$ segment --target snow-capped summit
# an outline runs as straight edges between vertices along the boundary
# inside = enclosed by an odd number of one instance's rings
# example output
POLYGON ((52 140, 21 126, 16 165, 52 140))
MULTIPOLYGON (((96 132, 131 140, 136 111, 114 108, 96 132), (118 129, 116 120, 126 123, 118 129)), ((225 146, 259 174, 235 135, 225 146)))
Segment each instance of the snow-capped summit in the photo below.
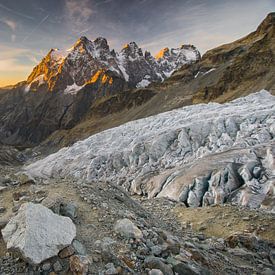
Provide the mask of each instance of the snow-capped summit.
POLYGON ((201 57, 199 52, 194 45, 183 45, 178 48, 170 48, 172 49, 167 48, 167 47, 159 51, 155 57, 157 61, 161 71, 165 74, 166 77, 168 77, 176 70, 180 68, 183 64, 194 61, 199 60, 201 57))
POLYGON ((143 56, 143 54, 142 49, 138 47, 138 46, 135 42, 131 42, 129 43, 124 45, 124 46, 121 51, 121 54, 124 54, 126 56, 131 56, 133 59, 139 57, 143 56))
POLYGON ((144 87, 153 82, 160 82, 172 74, 173 71, 186 63, 195 61, 200 58, 198 50, 192 46, 189 47, 185 46, 181 48, 161 51, 156 59, 147 50, 144 54, 142 50, 134 41, 126 44, 119 53, 111 50, 106 39, 102 37, 98 37, 94 41, 90 41, 86 36, 81 36, 69 50, 65 51, 57 49, 52 49, 42 61, 35 68, 27 80, 25 91, 36 89, 42 86, 51 91, 65 91, 65 93, 75 93, 81 89, 87 84, 97 83, 100 79, 103 86, 113 85, 113 76, 121 79, 127 83, 128 88, 144 87), (108 78, 111 81, 104 81, 108 78))

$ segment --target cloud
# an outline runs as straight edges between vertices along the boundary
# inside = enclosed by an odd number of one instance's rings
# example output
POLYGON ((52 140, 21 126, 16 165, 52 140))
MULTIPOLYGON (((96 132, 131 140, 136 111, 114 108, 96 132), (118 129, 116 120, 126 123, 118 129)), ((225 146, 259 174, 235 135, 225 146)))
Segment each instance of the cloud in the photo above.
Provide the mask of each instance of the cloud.
POLYGON ((27 65, 18 63, 17 59, 9 58, 11 59, 0 60, 0 73, 4 72, 7 73, 7 72, 14 73, 22 72, 23 73, 29 72, 32 70, 33 66, 31 65, 27 65))
POLYGON ((41 57, 43 53, 33 51, 30 49, 19 48, 13 47, 15 48, 0 45, 0 53, 1 51, 0 60, 0 75, 2 71, 3 72, 28 72, 32 69, 34 65, 38 63, 38 58, 42 58, 41 57), (28 62, 22 62, 21 58, 25 58, 28 62))
POLYGON ((0 3, 0 9, 2 9, 11 13, 27 19, 34 20, 34 18, 33 17, 28 15, 24 13, 19 12, 16 10, 10 8, 0 3))
POLYGON ((13 31, 15 31, 17 27, 17 25, 15 21, 8 19, 4 19, 0 20, 2 22, 6 25, 13 31))
POLYGON ((16 36, 17 35, 13 34, 11 36, 11 41, 14 42, 16 41, 16 36))
POLYGON ((39 27, 49 18, 49 15, 46 16, 40 21, 38 25, 33 28, 24 38, 22 41, 23 42, 27 41, 36 30, 40 28, 39 27))
POLYGON ((94 12, 94 11, 91 6, 91 2, 88 0, 67 0, 65 3, 65 10, 67 17, 68 20, 69 18, 69 22, 73 27, 73 31, 76 32, 80 32, 83 28, 87 28, 87 24, 89 21, 91 16, 94 12))

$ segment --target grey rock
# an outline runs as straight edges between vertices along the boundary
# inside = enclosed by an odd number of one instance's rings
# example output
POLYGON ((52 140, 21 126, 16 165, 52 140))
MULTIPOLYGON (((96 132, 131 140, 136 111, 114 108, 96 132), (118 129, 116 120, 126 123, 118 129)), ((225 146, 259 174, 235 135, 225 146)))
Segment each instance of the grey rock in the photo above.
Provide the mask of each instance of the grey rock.
POLYGON ((42 266, 42 270, 45 271, 49 271, 51 268, 51 263, 44 263, 42 266))
POLYGON ((107 269, 104 273, 104 274, 109 275, 114 275, 118 274, 118 272, 113 263, 109 263, 105 265, 106 270, 107 269))
POLYGON ((164 275, 172 275, 174 274, 171 268, 167 265, 159 258, 151 256, 149 257, 147 257, 144 262, 145 267, 147 267, 151 269, 158 269, 162 271, 164 275))
POLYGON ((162 253, 163 249, 161 245, 155 245, 151 247, 151 251, 153 255, 158 256, 162 253))
POLYGON ((75 239, 72 244, 72 245, 76 252, 76 254, 82 255, 86 255, 87 253, 85 246, 79 241, 75 239))
POLYGON ((153 269, 149 271, 149 275, 164 275, 164 274, 161 270, 157 269, 153 269))
POLYGON ((68 204, 61 204, 60 209, 60 214, 64 216, 70 217, 73 221, 77 216, 77 208, 75 204, 71 203, 66 203, 68 204))
POLYGON ((143 237, 142 231, 130 220, 126 218, 117 221, 114 227, 114 230, 122 236, 128 238, 134 238, 139 239, 143 237))
POLYGON ((59 251, 70 244, 76 235, 76 228, 70 218, 57 215, 47 208, 39 204, 25 203, 20 208, 16 216, 12 218, 2 231, 3 238, 7 245, 7 248, 19 251, 26 260, 32 264, 38 264, 45 260, 57 255, 59 251))
POLYGON ((198 273, 196 272, 186 264, 182 263, 177 263, 174 267, 173 265, 173 270, 175 273, 185 275, 183 274, 190 275, 198 275, 198 273))
POLYGON ((55 272, 59 272, 62 271, 63 268, 60 262, 58 261, 57 261, 53 264, 53 268, 55 272))

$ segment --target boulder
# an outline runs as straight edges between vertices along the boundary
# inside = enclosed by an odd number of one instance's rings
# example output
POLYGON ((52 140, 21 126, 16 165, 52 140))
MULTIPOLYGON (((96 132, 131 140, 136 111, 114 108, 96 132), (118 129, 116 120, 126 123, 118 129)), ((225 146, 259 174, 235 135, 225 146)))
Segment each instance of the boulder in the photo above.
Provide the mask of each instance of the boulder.
POLYGON ((139 239, 143 237, 142 231, 130 220, 126 218, 117 221, 114 228, 117 233, 118 233, 122 236, 128 238, 134 238, 139 239))
POLYGON ((146 258, 144 262, 145 266, 146 267, 152 269, 156 269, 160 270, 163 274, 168 275, 172 275, 174 274, 172 270, 169 265, 166 265, 161 258, 156 257, 152 256, 150 256, 146 258))
POLYGON ((71 244, 76 235, 76 228, 71 219, 67 217, 63 217, 53 213, 51 210, 39 204, 29 203, 25 203, 20 208, 16 216, 12 218, 2 231, 2 235, 8 249, 19 251, 23 258, 31 264, 39 264, 45 260, 57 255, 63 248, 71 244))
POLYGON ((70 257, 70 269, 74 275, 84 275, 88 274, 89 264, 89 260, 86 256, 74 255, 70 257))

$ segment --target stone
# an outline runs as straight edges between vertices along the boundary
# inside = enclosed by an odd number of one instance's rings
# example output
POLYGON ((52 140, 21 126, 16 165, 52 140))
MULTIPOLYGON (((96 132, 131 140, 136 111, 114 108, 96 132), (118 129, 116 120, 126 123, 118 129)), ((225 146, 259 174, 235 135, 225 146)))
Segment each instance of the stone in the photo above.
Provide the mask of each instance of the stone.
POLYGON ((175 255, 180 253, 180 245, 179 240, 175 237, 169 234, 168 233, 166 241, 167 245, 168 245, 167 250, 173 254, 175 254, 175 255))
POLYGON ((97 240, 95 243, 96 247, 101 249, 102 250, 110 250, 112 246, 112 245, 116 244, 116 241, 109 237, 105 237, 101 240, 97 240))
POLYGON ((161 270, 157 269, 153 269, 149 271, 149 275, 164 275, 164 274, 161 270))
POLYGON ((13 200, 15 201, 19 201, 21 198, 26 196, 29 195, 29 192, 15 192, 11 195, 13 196, 13 200))
POLYGON ((114 228, 116 232, 120 234, 122 236, 131 239, 129 238, 134 238, 139 239, 143 237, 142 231, 130 220, 126 218, 117 221, 114 228))
POLYGON ((63 201, 63 199, 60 195, 54 194, 56 195, 49 196, 42 201, 42 205, 50 209, 55 213, 58 214, 60 214, 60 207, 63 201))
POLYGON ((151 247, 151 251, 153 255, 158 256, 162 253, 163 249, 160 245, 155 245, 151 247))
POLYGON ((89 270, 88 264, 89 266, 89 261, 87 257, 85 256, 78 255, 74 255, 70 257, 70 269, 73 273, 75 275, 84 275, 88 274, 88 268, 89 270))
POLYGON ((174 266, 173 267, 173 271, 178 274, 185 274, 192 275, 196 275, 199 273, 197 273, 190 268, 187 264, 181 263, 179 263, 174 266))
POLYGON ((59 272, 62 271, 63 268, 60 262, 58 261, 57 261, 53 264, 53 268, 55 272, 59 272))
POLYGON ((74 203, 70 203, 66 204, 61 204, 60 207, 60 214, 64 216, 70 217, 73 221, 77 216, 77 208, 74 203))
POLYGON ((51 263, 47 262, 49 263, 44 263, 42 266, 42 270, 45 271, 49 271, 51 268, 51 263))
POLYGON ((6 213, 6 208, 4 207, 0 207, 0 214, 4 213, 5 211, 6 213))
POLYGON ((85 246, 79 241, 78 240, 74 240, 72 244, 72 245, 74 249, 78 255, 86 255, 87 253, 85 246))
POLYGON ((227 245, 231 248, 236 248, 234 247, 240 246, 244 247, 249 250, 257 250, 258 246, 258 242, 256 237, 249 234, 245 234, 241 235, 237 234, 234 234, 230 236, 225 240, 227 245))
POLYGON ((118 272, 113 263, 109 263, 105 265, 106 270, 107 269, 104 273, 104 274, 109 275, 114 275, 118 274, 118 272))
POLYGON ((158 269, 162 271, 164 275, 172 275, 174 274, 171 268, 162 261, 161 258, 159 258, 152 256, 150 256, 146 258, 144 262, 145 266, 146 267, 152 269, 158 269))
POLYGON ((73 246, 70 245, 70 246, 65 247, 64 249, 60 251, 58 255, 61 259, 70 257, 71 256, 75 253, 75 248, 74 250, 73 246))
POLYGON ((3 238, 7 245, 7 249, 19 251, 23 258, 28 262, 32 264, 39 264, 43 261, 57 255, 60 250, 71 244, 76 235, 76 228, 70 218, 57 215, 47 208, 40 204, 28 203, 24 203, 20 208, 16 216, 12 218, 2 231, 3 238))

